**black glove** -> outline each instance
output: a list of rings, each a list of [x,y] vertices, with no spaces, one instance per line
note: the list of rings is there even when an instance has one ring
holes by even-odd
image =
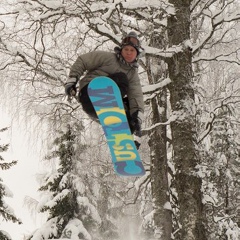
[[[65,84],[65,91],[66,95],[71,96],[75,96],[77,92],[76,86],[76,82],[69,82]]]
[[[138,151],[139,147],[140,149],[141,143],[138,138],[138,140],[135,139],[134,142]]]

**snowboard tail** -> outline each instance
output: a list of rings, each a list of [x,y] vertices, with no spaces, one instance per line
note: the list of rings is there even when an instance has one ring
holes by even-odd
[[[141,176],[145,174],[145,171],[140,157],[135,144],[133,136],[131,133],[126,115],[120,91],[116,83],[111,79],[107,77],[97,77],[92,80],[88,86],[88,93],[103,129],[105,134],[110,151],[115,172],[122,176]]]

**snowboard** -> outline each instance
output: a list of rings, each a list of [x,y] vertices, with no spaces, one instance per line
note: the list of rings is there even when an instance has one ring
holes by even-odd
[[[96,112],[105,134],[107,142],[109,147],[114,169],[117,174],[121,176],[141,176],[145,174],[145,170],[135,144],[133,134],[132,136],[126,115],[120,91],[117,85],[113,80],[109,78],[104,76],[94,78],[89,84],[88,87],[88,94]]]

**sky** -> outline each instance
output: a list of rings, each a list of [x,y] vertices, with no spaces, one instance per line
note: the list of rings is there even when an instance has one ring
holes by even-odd
[[[1,155],[5,161],[19,160],[17,164],[8,170],[0,171],[0,176],[3,180],[3,182],[10,190],[13,194],[13,198],[5,198],[5,202],[12,208],[13,208],[16,216],[22,220],[23,224],[19,225],[11,222],[7,223],[6,222],[0,223],[0,229],[9,233],[13,240],[18,240],[23,239],[23,234],[29,234],[37,228],[43,221],[43,219],[34,219],[29,210],[24,204],[24,199],[26,195],[36,199],[38,198],[38,194],[37,190],[39,186],[36,180],[36,174],[40,169],[40,161],[39,150],[36,146],[34,147],[28,143],[32,139],[27,135],[29,135],[24,127],[20,127],[18,122],[16,120],[12,121],[9,115],[0,108],[0,128],[10,127],[8,131],[0,133],[0,144],[10,144],[9,150],[5,153],[1,153]]]

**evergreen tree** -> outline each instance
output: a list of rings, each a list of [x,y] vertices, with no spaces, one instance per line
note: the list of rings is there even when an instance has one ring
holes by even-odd
[[[4,200],[4,197],[8,197],[12,196],[12,194],[9,190],[6,185],[4,185],[3,181],[0,177],[0,219],[2,219],[5,221],[12,221],[10,222],[21,224],[21,221],[17,218],[12,210]],[[17,161],[13,161],[9,162],[4,161],[4,159],[0,154],[0,169],[3,170],[7,170],[11,168],[12,166],[16,165]],[[10,240],[12,239],[8,233],[2,230],[0,230],[0,239],[3,240]],[[9,144],[3,144],[5,145],[0,145],[0,152],[5,152],[8,150]],[[8,129],[6,128],[2,128],[4,129],[0,129],[0,132],[6,131]]]
[[[87,152],[86,148],[92,148],[83,144],[79,138],[79,133],[84,131],[77,121],[72,127],[68,126],[66,131],[59,132],[59,136],[55,139],[51,153],[47,156],[47,160],[57,162],[57,168],[47,173],[40,188],[42,193],[42,197],[35,209],[39,209],[42,212],[48,214],[48,220],[42,227],[38,229],[28,238],[28,240],[68,238],[85,239],[110,240],[119,239],[119,230],[116,226],[120,224],[119,219],[125,219],[130,213],[124,213],[124,205],[128,201],[127,198],[132,197],[134,192],[141,192],[140,189],[136,190],[125,187],[128,182],[113,180],[118,178],[112,170],[112,164],[103,157],[106,163],[102,166],[98,165],[101,160],[101,156],[105,156],[102,151],[106,152],[106,145],[102,150],[99,146],[95,152]],[[90,160],[90,158],[97,158],[95,167],[95,160]],[[137,185],[141,186],[141,182]],[[112,174],[108,172],[112,171]]]
[[[41,200],[38,207],[40,208],[41,212],[47,212],[49,215],[47,223],[43,225],[40,229],[36,230],[29,239],[35,240],[36,239],[47,239],[64,237],[68,238],[83,239],[91,239],[91,230],[92,230],[101,224],[101,220],[94,205],[89,198],[90,195],[89,188],[86,184],[86,180],[84,175],[78,177],[77,169],[82,166],[77,166],[77,160],[80,165],[81,158],[80,154],[76,156],[77,147],[79,152],[77,136],[73,129],[68,124],[66,132],[60,132],[60,136],[55,139],[54,144],[56,148],[47,158],[50,160],[59,161],[57,169],[46,176],[44,185],[40,187],[40,191],[44,193],[44,199]],[[84,151],[85,145],[80,145],[81,151]]]

